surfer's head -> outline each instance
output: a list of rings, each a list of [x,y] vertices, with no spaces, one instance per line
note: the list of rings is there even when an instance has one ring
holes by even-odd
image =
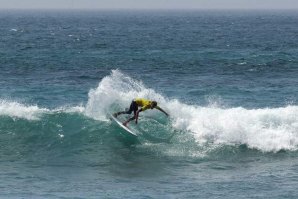
[[[151,109],[155,108],[157,106],[157,102],[156,101],[152,101],[151,104]]]

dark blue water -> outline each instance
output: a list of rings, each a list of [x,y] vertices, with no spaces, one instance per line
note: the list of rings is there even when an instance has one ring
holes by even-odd
[[[40,11],[1,11],[0,16],[0,192],[0,198],[297,198],[298,146],[298,108],[297,104],[298,90],[298,14],[292,11]],[[137,140],[129,137],[114,123],[109,120],[108,113],[125,109],[134,97],[142,97],[158,101],[159,105],[170,114],[169,119],[156,110],[141,113],[138,126],[133,123],[128,126],[138,134]]]

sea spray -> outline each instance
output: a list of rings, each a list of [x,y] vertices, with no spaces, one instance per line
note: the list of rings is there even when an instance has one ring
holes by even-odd
[[[137,81],[117,70],[113,70],[111,75],[103,78],[96,89],[91,89],[89,93],[89,98],[86,107],[86,115],[96,119],[102,120],[106,120],[107,114],[115,111],[119,111],[123,110],[128,107],[133,99],[138,97],[143,98],[154,99],[160,102],[165,102],[164,98],[153,90],[145,87],[141,81]]]

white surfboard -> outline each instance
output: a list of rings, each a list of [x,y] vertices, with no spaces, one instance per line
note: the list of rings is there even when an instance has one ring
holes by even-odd
[[[111,114],[110,113],[110,117],[122,128],[127,132],[132,135],[137,137],[137,134],[132,131],[127,127],[123,125],[120,121]]]

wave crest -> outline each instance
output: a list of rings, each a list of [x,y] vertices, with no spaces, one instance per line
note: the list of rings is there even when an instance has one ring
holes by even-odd
[[[211,102],[209,106],[189,105],[175,99],[169,99],[161,94],[147,87],[142,82],[137,81],[117,70],[113,70],[110,75],[103,78],[99,83],[98,87],[89,91],[89,96],[87,104],[75,107],[67,107],[51,110],[44,108],[40,108],[36,105],[26,105],[16,102],[0,100],[0,115],[8,116],[14,118],[23,118],[29,120],[40,120],[44,114],[67,113],[77,112],[81,115],[87,116],[96,120],[107,121],[107,114],[127,108],[132,100],[137,97],[142,97],[157,101],[161,107],[170,114],[170,119],[166,122],[163,114],[157,111],[150,111],[142,112],[142,117],[138,128],[149,129],[147,133],[157,135],[161,134],[167,136],[177,130],[182,133],[179,139],[174,139],[173,143],[179,152],[179,147],[183,147],[184,143],[193,144],[199,148],[206,146],[211,147],[224,145],[233,146],[245,145],[252,149],[257,149],[264,152],[275,152],[281,150],[298,150],[298,106],[291,106],[276,108],[250,109],[246,109],[242,107],[226,108],[222,108]],[[192,153],[198,148],[194,147]],[[152,124],[156,127],[151,128]]]

